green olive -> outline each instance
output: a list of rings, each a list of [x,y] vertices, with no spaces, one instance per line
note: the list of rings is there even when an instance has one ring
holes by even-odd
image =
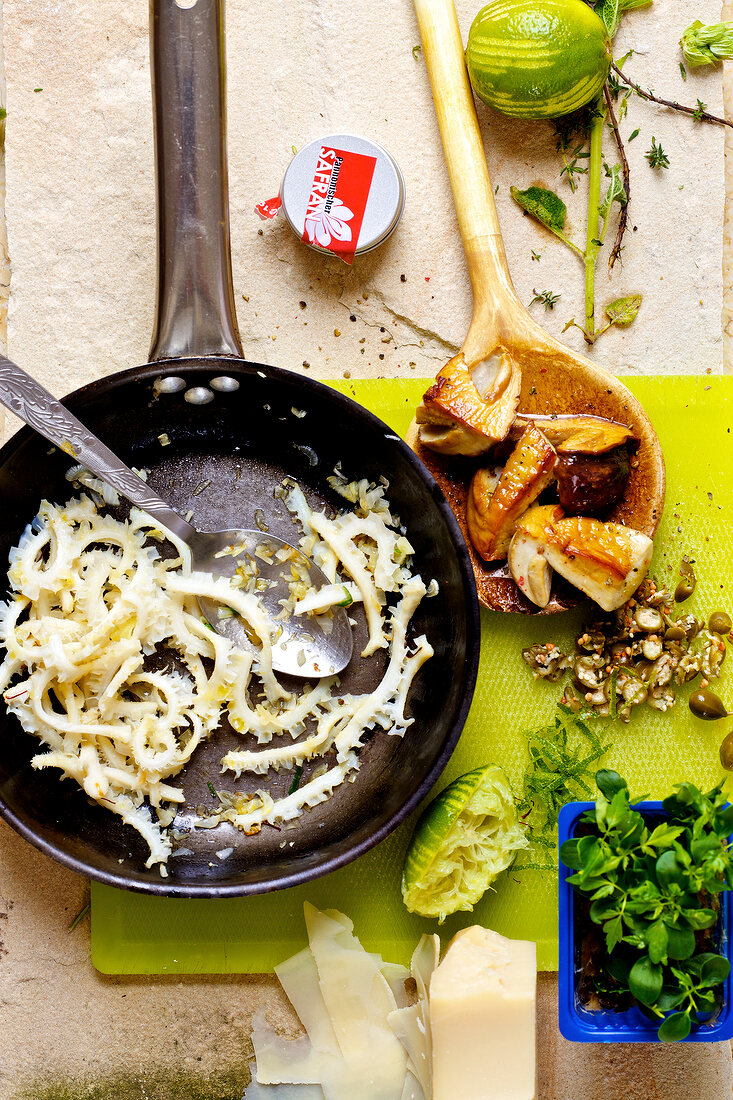
[[[686,633],[685,628],[677,624],[672,624],[666,631],[664,637],[665,641],[680,641],[686,638]]]
[[[683,560],[680,565],[680,573],[681,579],[678,584],[674,596],[676,602],[683,602],[691,596],[695,589],[697,581],[694,570],[689,562]]]
[[[698,717],[705,720],[717,720],[728,716],[728,713],[721,699],[708,689],[701,688],[691,694],[689,700],[690,710]]]
[[[708,621],[708,629],[716,634],[725,635],[730,633],[733,628],[733,621],[730,615],[723,611],[716,611],[711,614]]]
[[[733,730],[724,739],[720,747],[720,761],[723,768],[729,771],[733,771]]]

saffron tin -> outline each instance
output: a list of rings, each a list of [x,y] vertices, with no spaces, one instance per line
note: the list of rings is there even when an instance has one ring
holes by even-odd
[[[398,223],[404,207],[405,189],[403,176],[395,160],[383,147],[368,139],[352,134],[334,134],[311,142],[295,155],[285,174],[280,193],[283,212],[294,232],[313,249],[335,255],[350,264],[355,256],[373,249],[389,237]]]
[[[580,945],[576,940],[575,911],[576,893],[566,880],[573,872],[559,860],[559,965],[558,982],[559,1026],[561,1034],[567,1039],[575,1042],[602,1043],[621,1042],[658,1043],[657,1029],[660,1021],[649,1020],[636,1006],[622,1012],[590,1009],[580,1003],[577,992],[580,970]],[[718,1011],[681,1042],[718,1042],[733,1039],[733,975],[729,974],[722,986],[722,1003]],[[716,950],[730,959],[730,936],[733,925],[733,891],[724,891],[719,895],[720,910],[716,933]],[[558,821],[558,845],[574,837],[581,815],[595,806],[594,801],[570,802],[561,809]],[[660,800],[636,803],[635,808],[645,815],[661,818],[666,816]]]

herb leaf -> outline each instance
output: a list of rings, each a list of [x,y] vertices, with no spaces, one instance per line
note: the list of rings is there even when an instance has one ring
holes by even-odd
[[[606,165],[606,175],[609,177],[610,181],[606,194],[599,207],[599,213],[602,219],[607,219],[614,202],[618,202],[621,206],[626,205],[627,197],[621,177],[621,164],[616,164],[610,169]]]
[[[541,223],[554,232],[561,232],[564,228],[567,211],[566,205],[554,192],[541,188],[533,186],[524,191],[512,186],[510,192],[515,201],[529,214]]]
[[[595,7],[596,12],[600,14],[608,32],[610,38],[615,37],[622,15],[626,11],[649,6],[653,0],[600,0]]]
[[[605,307],[605,312],[607,317],[612,324],[621,327],[626,327],[632,323],[636,317],[642,302],[642,295],[636,294],[629,296],[617,299],[610,303]]]
[[[647,942],[651,961],[655,964],[666,961],[668,941],[668,931],[666,926],[662,920],[656,920],[649,928],[647,934]]]
[[[662,970],[660,966],[652,962],[650,958],[645,956],[638,960],[630,970],[628,982],[630,991],[639,1002],[646,1005],[653,1005],[661,993],[663,979]]]
[[[298,789],[301,779],[303,771],[303,765],[301,764],[296,767],[291,785],[287,794],[292,795]]]
[[[675,1012],[667,1017],[663,1022],[658,1030],[658,1036],[661,1041],[668,1042],[683,1040],[690,1034],[691,1024],[689,1015],[685,1012]]]
[[[608,769],[601,769],[596,774],[596,784],[607,800],[611,800],[617,792],[628,788],[625,780],[620,776],[618,772]]]

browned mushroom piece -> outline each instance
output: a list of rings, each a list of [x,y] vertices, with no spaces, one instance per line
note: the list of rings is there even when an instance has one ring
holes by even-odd
[[[635,440],[627,427],[610,422],[601,422],[593,425],[582,426],[558,445],[555,469],[560,502],[567,514],[603,518],[607,516],[624,495],[630,472],[629,447]]]
[[[557,415],[544,415],[524,413],[519,412],[515,418],[510,434],[512,438],[518,439],[529,424],[534,424],[546,437],[551,444],[561,453],[565,450],[578,453],[602,454],[628,442],[637,443],[638,439],[627,425],[598,416],[565,414]]]
[[[484,453],[507,436],[516,414],[521,388],[521,372],[517,364],[507,355],[469,368],[460,352],[443,367],[426,393],[416,415],[420,441],[432,450],[449,455],[476,455]]]
[[[619,524],[602,522],[588,517],[553,517],[549,509],[535,508],[519,521],[514,538],[519,549],[520,540],[528,536],[536,541],[529,546],[537,554],[542,547],[548,565],[607,611],[616,610],[632,596],[648,571],[653,549],[652,540],[642,533]],[[519,570],[525,565],[510,546],[509,563]],[[524,586],[525,594],[533,598]]]
[[[543,608],[547,606],[551,597],[552,571],[545,553],[545,527],[551,527],[554,522],[563,518],[562,508],[557,505],[537,505],[528,510],[515,524],[515,532],[511,540],[508,551],[508,565],[514,581],[525,595],[536,605]]]
[[[627,447],[625,445],[599,455],[586,454],[558,453],[555,468],[559,500],[565,511],[571,515],[605,518],[623,497],[630,472],[630,465]]]
[[[478,553],[488,562],[506,557],[516,522],[536,500],[554,478],[555,451],[535,425],[529,425],[507,462],[497,482],[491,470],[479,469],[471,480],[467,501],[467,524],[469,536]]]

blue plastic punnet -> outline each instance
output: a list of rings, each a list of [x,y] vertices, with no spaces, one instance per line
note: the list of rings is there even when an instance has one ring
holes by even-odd
[[[559,1026],[561,1034],[570,1041],[591,1043],[630,1042],[658,1043],[657,1024],[635,1007],[623,1012],[589,1009],[580,1003],[577,993],[580,965],[574,918],[576,895],[565,879],[574,872],[559,861]],[[683,1042],[718,1042],[733,1039],[733,977],[730,973],[723,985],[722,1004],[718,1012],[691,1032]],[[716,933],[715,949],[731,959],[730,935],[733,924],[733,890],[720,893],[720,912]],[[594,807],[593,801],[567,803],[560,812],[558,823],[558,845],[574,837],[581,815]],[[640,812],[662,818],[666,816],[660,801],[650,801],[636,804]]]

